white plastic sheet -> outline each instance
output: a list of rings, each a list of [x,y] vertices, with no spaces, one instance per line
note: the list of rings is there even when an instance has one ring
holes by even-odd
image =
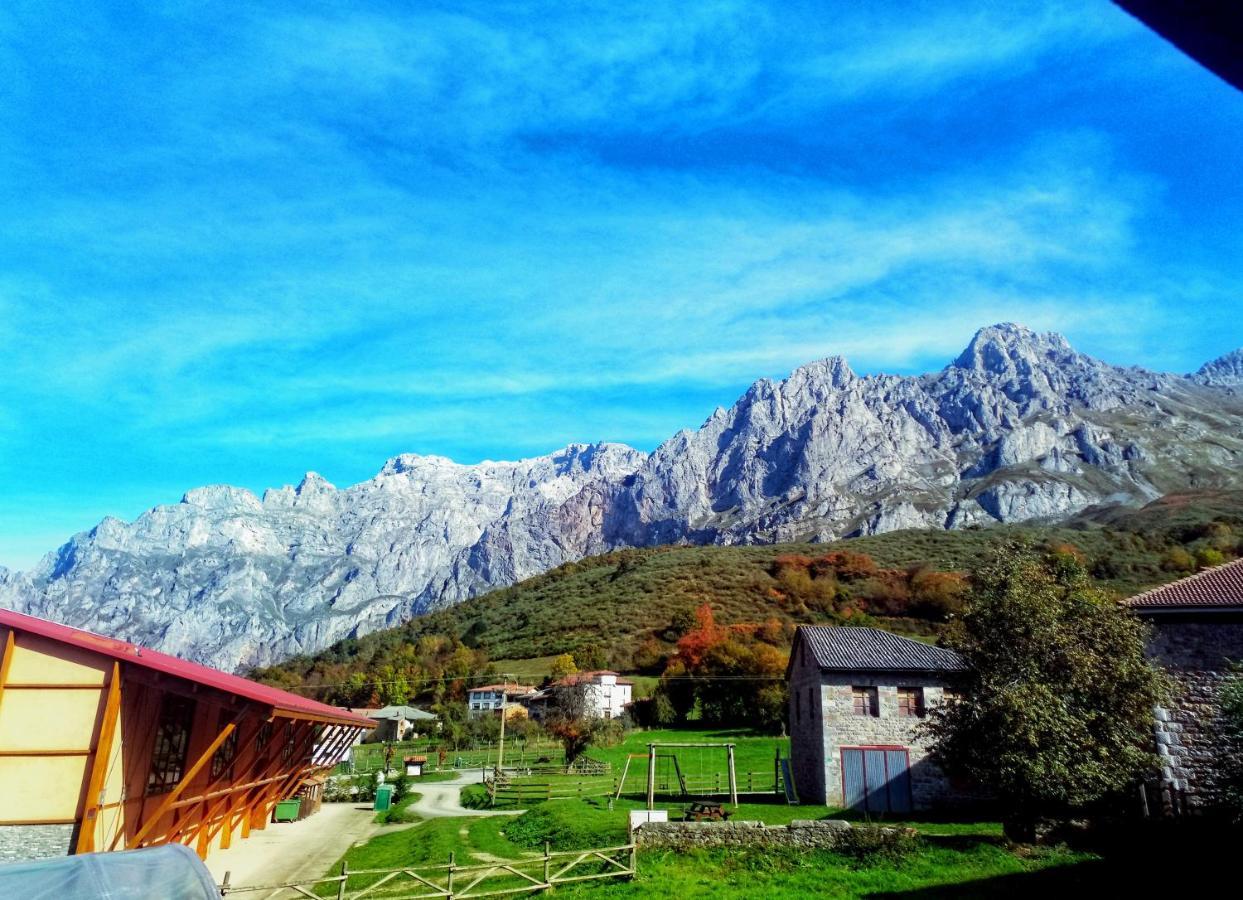
[[[95,853],[0,865],[0,898],[7,900],[154,900],[219,900],[219,892],[209,872],[194,852],[182,845],[173,844],[145,849],[108,853]]]

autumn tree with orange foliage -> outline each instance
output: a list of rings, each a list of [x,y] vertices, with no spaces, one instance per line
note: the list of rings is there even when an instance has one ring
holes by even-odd
[[[788,628],[775,620],[760,624],[721,625],[717,623],[711,605],[704,604],[695,611],[696,625],[678,640],[674,654],[669,658],[659,690],[678,720],[684,721],[697,708],[701,722],[716,725],[747,725],[777,731],[784,720],[786,698],[784,677],[791,634]]]

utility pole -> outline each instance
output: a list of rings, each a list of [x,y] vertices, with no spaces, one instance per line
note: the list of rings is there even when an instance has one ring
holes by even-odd
[[[511,676],[507,675],[503,677],[501,704],[500,712],[501,716],[500,732],[498,748],[498,756],[496,770],[496,777],[500,778],[503,770],[503,757],[506,722],[506,710],[507,702],[505,686]]]

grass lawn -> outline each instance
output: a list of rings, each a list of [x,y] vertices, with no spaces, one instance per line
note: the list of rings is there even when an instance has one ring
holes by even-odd
[[[631,732],[621,744],[610,747],[593,746],[586,752],[591,758],[612,763],[615,774],[620,775],[629,755],[636,756],[630,762],[624,793],[636,792],[641,793],[645,790],[648,743],[735,743],[735,767],[740,786],[745,786],[748,771],[753,773],[756,784],[772,785],[776,752],[780,750],[783,756],[789,753],[789,739],[750,731],[715,729],[667,729]],[[657,748],[660,755],[674,754],[685,776],[720,774],[723,785],[727,768],[727,755],[725,749],[701,748]],[[658,760],[658,774],[664,773],[669,764]]]
[[[918,847],[903,859],[862,862],[827,852],[746,851],[640,852],[638,877],[630,882],[608,880],[558,887],[558,895],[612,897],[875,897],[913,892],[910,896],[1022,896],[1046,889],[1070,891],[1107,886],[1096,856],[1060,848],[1011,849],[1002,841],[997,823],[912,823],[924,836]],[[547,839],[555,851],[619,845],[626,843],[626,810],[635,804],[619,803],[610,812],[606,802],[567,800],[542,804],[517,817],[431,819],[409,829],[380,836],[346,854],[351,869],[445,864],[452,852],[458,865],[539,856]],[[778,824],[793,818],[821,818],[831,811],[769,804],[744,804],[739,815]],[[351,881],[351,890],[366,884],[366,877]]]
[[[387,810],[376,813],[375,821],[382,824],[392,824],[396,823],[418,821],[420,817],[416,814],[408,811],[408,807],[422,799],[422,794],[410,791],[401,800],[394,804]]]

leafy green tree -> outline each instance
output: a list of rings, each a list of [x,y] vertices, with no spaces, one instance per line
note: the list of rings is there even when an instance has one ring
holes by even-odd
[[[1093,586],[1070,554],[1038,556],[1025,544],[1000,545],[992,563],[973,574],[973,587],[961,620],[950,630],[945,643],[963,656],[969,667],[960,680],[961,702],[944,703],[932,710],[926,728],[934,739],[933,755],[949,773],[965,776],[993,791],[1005,807],[1007,834],[1016,839],[1033,840],[1040,820],[1069,815],[1135,783],[1156,762],[1151,752],[1153,707],[1166,692],[1166,679],[1145,657],[1146,627]]]
[[[578,668],[574,656],[568,653],[564,653],[554,659],[550,668],[550,679],[555,682],[578,672]]]

